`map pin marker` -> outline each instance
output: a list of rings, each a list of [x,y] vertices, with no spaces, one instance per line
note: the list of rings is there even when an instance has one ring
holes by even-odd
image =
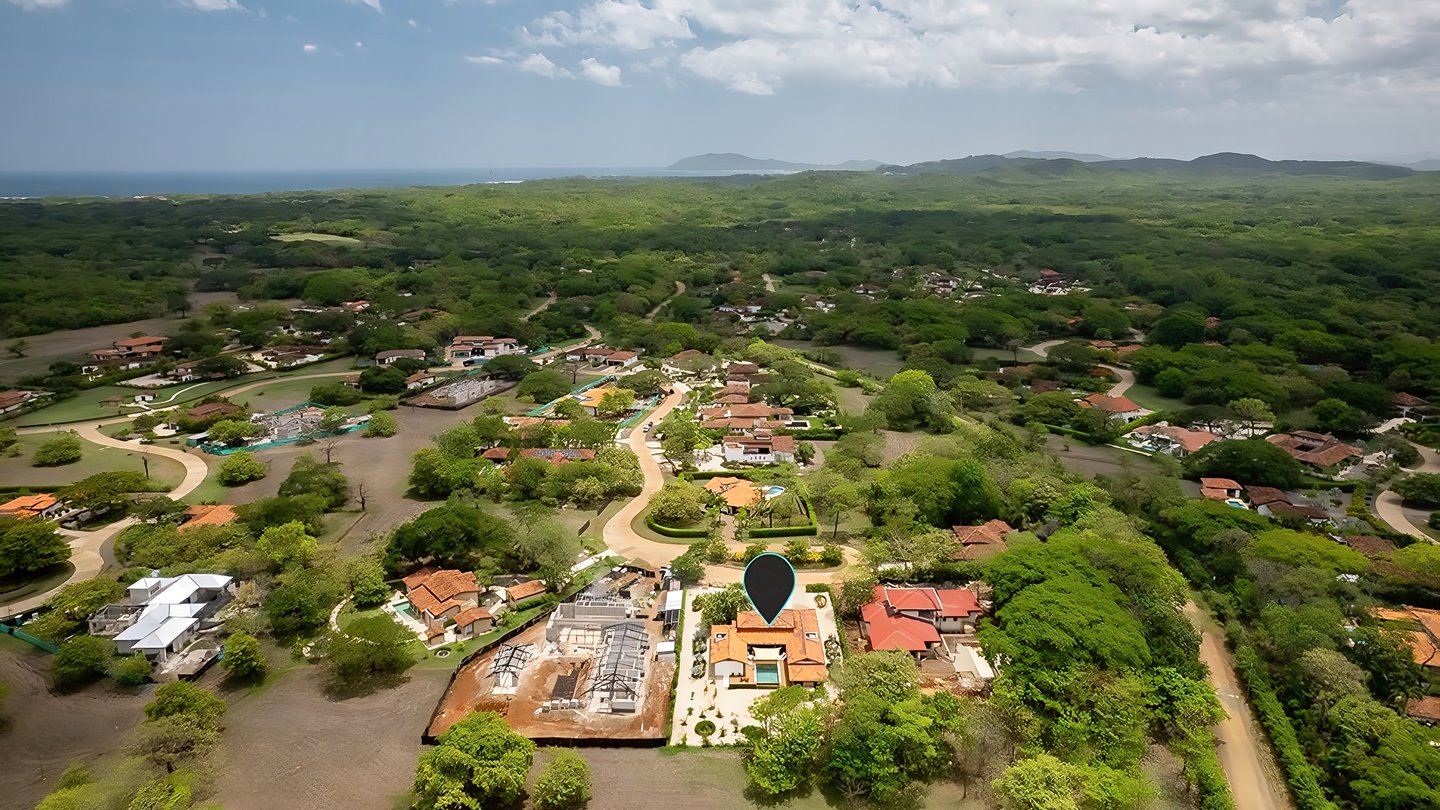
[[[766,552],[754,558],[747,564],[743,576],[743,586],[747,597],[756,611],[768,625],[773,624],[790,601],[796,584],[796,574],[789,560],[778,553]]]

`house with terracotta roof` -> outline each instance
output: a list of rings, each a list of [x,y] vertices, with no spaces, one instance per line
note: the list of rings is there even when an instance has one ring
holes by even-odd
[[[1148,409],[1143,408],[1124,396],[1114,397],[1096,393],[1088,396],[1077,402],[1081,407],[1101,410],[1112,418],[1128,422],[1151,413]]]
[[[1424,725],[1431,726],[1440,725],[1440,697],[1432,696],[1423,696],[1406,702],[1406,714],[1413,719]]]
[[[1239,500],[1245,489],[1237,482],[1229,478],[1202,477],[1200,480],[1202,496],[1206,498],[1219,501]]]
[[[526,448],[519,451],[517,458],[538,458],[557,466],[577,461],[592,461],[597,453],[593,449],[583,448]],[[481,457],[499,464],[504,464],[508,462],[512,451],[508,448],[502,446],[488,449],[482,453]]]
[[[1371,535],[1352,535],[1343,538],[1343,542],[1351,548],[1370,558],[1382,556],[1394,552],[1396,548],[1395,544],[1387,539]]]
[[[11,390],[7,391],[0,391],[0,414],[10,413],[24,408],[39,396],[36,392],[24,390]]]
[[[1245,496],[1251,507],[1258,513],[1265,516],[1271,516],[1270,508],[1276,504],[1284,504],[1289,505],[1292,497],[1287,493],[1277,488],[1262,486],[1244,486]]]
[[[900,588],[877,585],[873,591],[874,600],[861,608],[861,633],[872,651],[903,650],[919,658],[943,652],[941,633],[958,634],[973,633],[983,612],[975,593],[968,589],[938,589],[931,587],[914,587]]]
[[[182,521],[179,531],[185,531],[195,527],[228,525],[236,521],[238,517],[234,507],[230,505],[217,505],[197,504],[187,508],[183,514]]]
[[[479,605],[480,588],[473,572],[445,569],[439,570],[423,569],[402,579],[406,589],[406,598],[413,609],[416,618],[430,630],[443,630],[447,620],[453,623],[462,612]]]
[[[1004,552],[1007,548],[1005,541],[1006,536],[1015,530],[1006,522],[998,519],[993,519],[984,524],[968,526],[956,526],[951,529],[961,544],[961,548],[954,557],[960,560],[976,560],[987,559]]]
[[[1412,653],[1412,660],[1422,667],[1433,670],[1440,670],[1440,610],[1403,606],[1399,609],[1383,608],[1372,609],[1372,615],[1379,620],[1389,622],[1403,622],[1412,626],[1405,634]],[[1413,629],[1414,625],[1418,625],[1420,629]]]
[[[547,586],[543,580],[535,579],[513,585],[506,588],[506,600],[508,604],[513,605],[540,596],[546,592]]]
[[[1132,430],[1129,435],[1131,444],[1141,449],[1182,458],[1221,438],[1208,431],[1194,430],[1161,422],[1153,425],[1145,425]]]
[[[734,623],[711,627],[708,650],[708,664],[711,678],[720,681],[723,688],[745,687],[778,688],[793,685],[814,687],[828,680],[828,664],[817,613],[814,609],[799,608],[783,610],[770,625],[754,611],[739,612]]]
[[[589,389],[573,396],[587,414],[594,416],[599,416],[599,409],[606,396],[618,390],[613,384],[608,384]],[[631,404],[630,411],[640,410],[643,406],[643,402],[637,400]]]
[[[152,359],[160,354],[167,339],[162,336],[143,335],[114,341],[111,346],[90,351],[89,355],[91,359],[98,361],[116,359],[123,360]]]
[[[764,500],[764,490],[749,480],[733,477],[720,476],[708,479],[704,485],[706,490],[720,498],[723,503],[723,511],[732,514],[743,508],[748,509],[753,508]]]
[[[793,409],[783,407],[776,407],[763,403],[723,404],[701,406],[698,410],[698,418],[702,421],[725,419],[753,419],[786,421],[794,415]]]
[[[1323,473],[1329,474],[1337,471],[1352,460],[1363,456],[1363,451],[1356,447],[1346,444],[1330,434],[1321,434],[1309,431],[1297,431],[1292,433],[1278,433],[1265,437],[1265,441],[1280,447],[1297,460]]]
[[[767,465],[796,462],[796,450],[794,437],[786,435],[763,435],[757,434],[727,439],[722,443],[722,453],[725,461],[744,464]]]
[[[64,504],[49,493],[37,493],[37,494],[17,496],[0,505],[0,517],[27,518],[39,518],[45,520],[55,520],[64,510]]]
[[[475,362],[505,355],[524,354],[524,348],[516,338],[508,337],[463,335],[454,337],[445,350],[445,359],[449,362],[463,361],[467,366]]]
[[[420,371],[406,377],[404,381],[406,386],[407,390],[415,390],[426,387],[433,384],[438,380],[438,376],[435,372],[425,371]]]
[[[716,360],[711,356],[695,349],[688,349],[671,356],[665,360],[662,366],[662,371],[672,376],[693,376],[707,373],[714,370],[717,364]]]
[[[184,417],[191,422],[201,422],[211,419],[217,419],[242,413],[242,407],[230,402],[214,402],[200,405],[189,409],[184,412]]]
[[[723,417],[701,419],[698,424],[702,430],[715,430],[724,431],[732,435],[738,435],[749,434],[754,431],[771,431],[783,429],[787,422],[763,418]]]
[[[1425,409],[1428,405],[1427,401],[1417,396],[1403,392],[1398,392],[1392,395],[1392,402],[1401,412],[1402,416],[1409,417],[1412,411],[1420,411]]]

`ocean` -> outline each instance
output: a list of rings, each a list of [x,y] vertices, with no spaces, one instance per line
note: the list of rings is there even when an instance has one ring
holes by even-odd
[[[482,183],[509,183],[569,177],[682,177],[719,176],[732,173],[671,171],[661,168],[591,168],[544,168],[345,170],[234,172],[0,172],[0,198],[71,197],[99,197],[118,198],[153,195],[244,194],[297,191],[418,186],[451,186]]]

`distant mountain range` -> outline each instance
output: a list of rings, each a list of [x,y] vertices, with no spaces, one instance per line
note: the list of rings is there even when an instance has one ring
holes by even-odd
[[[1095,162],[1111,161],[1115,159],[1103,155],[1060,151],[1028,151],[1023,150],[1006,153],[1001,157],[1010,158],[1049,159],[1065,159],[1088,163]]]
[[[854,160],[839,164],[818,164],[800,163],[768,159],[759,159],[735,153],[715,153],[683,158],[667,167],[670,171],[773,172],[829,171],[870,171],[882,165],[880,161],[868,160]]]
[[[1082,160],[1075,158],[1050,159],[1019,156],[979,155],[958,159],[925,162],[909,165],[887,165],[876,168],[879,172],[901,175],[968,175],[1009,170],[1040,177],[1092,175],[1123,171],[1151,174],[1159,173],[1198,176],[1320,175],[1379,180],[1392,179],[1413,174],[1414,168],[1357,161],[1307,161],[1291,160],[1273,161],[1253,155],[1227,152],[1186,160],[1153,158]]]

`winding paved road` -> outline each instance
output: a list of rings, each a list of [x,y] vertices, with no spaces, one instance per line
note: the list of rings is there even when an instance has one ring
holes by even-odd
[[[84,440],[103,446],[172,459],[184,466],[185,475],[180,484],[168,493],[169,498],[179,501],[196,490],[207,477],[208,467],[200,456],[169,447],[120,441],[101,432],[99,427],[132,421],[133,416],[101,419],[85,423],[20,428],[16,433],[31,434],[72,431]],[[60,530],[70,540],[72,573],[66,581],[45,592],[23,600],[0,606],[0,617],[6,618],[36,609],[66,585],[95,577],[105,569],[104,548],[123,530],[136,522],[134,518],[126,518],[93,531]],[[228,396],[239,394],[273,383],[276,378],[270,378],[220,392]],[[348,376],[354,372],[327,372],[289,377],[284,379],[312,379]],[[173,410],[181,406],[171,406],[153,412]]]
[[[1119,397],[1124,395],[1136,382],[1133,372],[1126,368],[1105,364],[1099,364],[1104,368],[1110,370],[1119,377],[1119,381],[1107,392],[1110,397]],[[1029,347],[1021,347],[1043,359],[1048,357],[1048,350],[1071,341],[1071,339],[1056,339],[1042,342]]]
[[[1232,660],[1213,622],[1192,602],[1187,602],[1183,611],[1201,636],[1200,659],[1209,669],[1209,681],[1216,691],[1226,716],[1214,729],[1218,743],[1217,753],[1231,790],[1237,810],[1289,810],[1293,807],[1288,793],[1270,758],[1267,742],[1252,713],[1235,672]]]
[[[1435,542],[1423,529],[1410,521],[1402,507],[1402,498],[1392,490],[1386,490],[1378,495],[1375,502],[1375,512],[1392,530],[1414,536],[1430,542]],[[1425,446],[1416,444],[1416,448],[1421,454],[1422,464],[1410,472],[1436,473],[1440,475],[1440,454]]]

